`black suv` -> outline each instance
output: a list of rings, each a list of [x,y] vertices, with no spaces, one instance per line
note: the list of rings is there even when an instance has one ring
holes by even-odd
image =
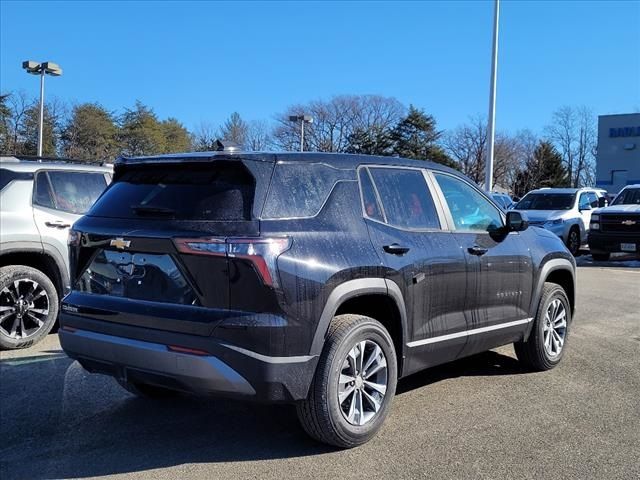
[[[59,336],[64,350],[88,371],[109,374],[128,390],[138,395],[161,396],[177,391],[232,396],[241,399],[295,403],[303,428],[317,440],[347,448],[364,443],[376,433],[388,414],[398,379],[423,369],[512,342],[519,359],[532,369],[552,369],[562,358],[574,308],[576,263],[559,238],[545,229],[527,228],[526,218],[519,212],[504,213],[489,197],[458,172],[434,163],[401,159],[337,154],[269,154],[222,151],[116,160],[113,183],[69,234],[73,291],[62,301]]]

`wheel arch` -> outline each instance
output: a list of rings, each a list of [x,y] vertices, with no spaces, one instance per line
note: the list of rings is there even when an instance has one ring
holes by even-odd
[[[310,354],[315,355],[321,354],[331,320],[337,315],[349,313],[368,316],[377,320],[385,326],[393,340],[398,364],[398,377],[401,377],[404,361],[407,330],[406,310],[400,289],[395,282],[380,278],[361,278],[347,281],[335,287],[329,296],[321,315],[313,340]]]
[[[64,290],[65,286],[62,275],[62,268],[54,257],[40,250],[9,250],[0,254],[0,267],[16,265],[22,265],[34,268],[44,273],[53,283],[60,298],[64,295]]]
[[[575,268],[574,264],[569,260],[564,258],[556,258],[547,261],[541,266],[533,296],[530,311],[532,316],[535,317],[542,292],[543,287],[545,282],[551,282],[559,284],[565,291],[569,300],[571,308],[572,316],[575,311],[575,303],[576,287]]]

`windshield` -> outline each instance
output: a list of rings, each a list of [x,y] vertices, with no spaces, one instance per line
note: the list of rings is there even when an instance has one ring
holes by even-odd
[[[611,205],[618,205],[629,204],[636,205],[640,204],[640,188],[632,188],[634,189],[629,188],[622,191],[615,199]]]
[[[568,210],[572,208],[575,200],[575,193],[529,193],[516,205],[515,209],[526,210]]]

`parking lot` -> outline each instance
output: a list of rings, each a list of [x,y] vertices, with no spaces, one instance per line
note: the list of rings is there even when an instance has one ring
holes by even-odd
[[[578,276],[578,309],[566,357],[557,369],[543,373],[528,373],[520,369],[510,346],[411,376],[401,381],[391,414],[379,435],[371,442],[355,450],[339,451],[313,442],[302,431],[290,406],[273,407],[209,399],[186,398],[163,402],[140,400],[128,394],[108,377],[89,375],[64,355],[54,334],[32,349],[2,353],[0,367],[0,476],[3,480],[114,476],[118,478],[455,478],[640,478],[640,273],[636,264],[602,267],[588,260],[581,261]]]

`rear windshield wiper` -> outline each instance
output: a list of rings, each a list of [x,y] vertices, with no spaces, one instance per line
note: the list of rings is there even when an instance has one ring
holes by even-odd
[[[154,216],[171,217],[175,217],[176,211],[172,209],[164,207],[160,207],[144,205],[138,205],[136,206],[132,206],[131,209],[136,215],[143,216]]]

